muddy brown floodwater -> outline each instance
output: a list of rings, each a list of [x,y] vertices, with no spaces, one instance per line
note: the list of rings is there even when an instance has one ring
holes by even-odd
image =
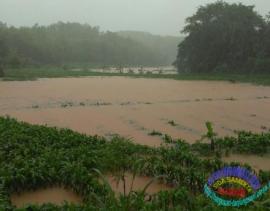
[[[125,179],[124,181],[115,176],[110,175],[106,176],[108,181],[110,184],[113,191],[118,194],[122,193],[122,194],[126,193],[127,194],[132,191],[142,191],[150,182],[150,184],[146,190],[146,193],[151,194],[153,194],[157,193],[162,190],[170,190],[171,188],[159,182],[158,180],[144,176],[138,176],[136,175],[133,180],[133,175],[130,173],[126,173],[124,177]]]
[[[231,155],[223,158],[223,161],[228,162],[238,162],[242,164],[248,164],[254,168],[258,173],[260,169],[268,171],[270,171],[270,157],[269,155],[263,156],[247,155],[233,154]]]
[[[61,205],[65,202],[67,202],[75,204],[80,204],[82,203],[82,199],[77,195],[71,191],[63,188],[58,187],[54,187],[54,188],[41,189],[36,191],[28,192],[24,192],[20,194],[15,194],[11,195],[11,201],[13,205],[19,208],[30,204],[41,205],[47,203],[52,203],[57,205]]]
[[[130,138],[136,143],[151,146],[159,146],[162,142],[161,137],[147,135],[153,130],[168,134],[175,138],[181,138],[192,143],[201,137],[206,132],[205,121],[211,121],[214,125],[214,129],[220,136],[233,135],[233,130],[245,130],[257,132],[268,131],[270,127],[270,87],[247,84],[209,81],[181,81],[165,79],[141,79],[121,77],[86,77],[82,78],[43,79],[36,81],[28,81],[14,82],[0,81],[0,115],[8,115],[27,122],[37,124],[46,124],[50,126],[66,127],[84,133],[92,135],[96,134],[109,137],[113,134],[118,134]],[[250,157],[232,156],[224,160],[246,162],[256,168],[270,170],[270,157]],[[142,189],[148,180],[144,178],[136,178],[136,189]],[[154,184],[148,191],[152,192],[165,188]],[[122,191],[111,180],[112,187],[117,193]],[[175,122],[175,127],[167,123],[171,120]]]
[[[84,133],[108,136],[116,133],[131,138],[137,143],[152,146],[158,146],[162,141],[160,137],[152,137],[147,134],[153,130],[169,134],[175,138],[183,138],[189,142],[193,142],[200,137],[206,130],[204,125],[206,121],[212,121],[216,132],[220,135],[232,135],[234,130],[251,130],[257,132],[270,130],[270,87],[257,86],[248,84],[233,84],[228,82],[200,81],[182,81],[162,79],[139,79],[119,77],[90,77],[85,78],[43,79],[36,81],[8,82],[0,81],[0,115],[8,115],[31,123],[46,124],[50,126],[67,127]],[[178,125],[172,126],[167,123],[172,120]]]

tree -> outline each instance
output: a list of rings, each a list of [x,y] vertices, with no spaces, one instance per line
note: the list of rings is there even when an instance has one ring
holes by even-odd
[[[22,64],[22,59],[21,57],[16,50],[10,50],[10,51],[7,56],[7,62],[11,67],[16,68],[20,68]]]
[[[246,6],[240,3],[238,4],[229,4],[222,1],[218,1],[215,3],[201,6],[194,15],[186,19],[186,25],[182,31],[187,35],[185,39],[178,47],[178,54],[177,59],[174,64],[178,69],[179,72],[197,72],[244,71],[249,60],[257,56],[258,44],[264,25],[264,21],[262,17],[254,11],[254,6]]]
[[[3,69],[4,61],[4,57],[6,56],[7,50],[4,42],[1,38],[2,37],[0,33],[0,76],[0,77],[4,77],[4,67]],[[1,26],[1,21],[0,23],[0,28]]]

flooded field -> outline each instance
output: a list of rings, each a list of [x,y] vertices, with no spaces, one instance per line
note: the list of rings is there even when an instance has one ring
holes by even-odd
[[[19,208],[32,204],[36,205],[40,205],[50,203],[57,205],[61,205],[65,202],[75,204],[82,204],[82,199],[76,194],[70,190],[65,189],[61,187],[48,187],[50,188],[41,189],[34,191],[29,191],[23,192],[19,194],[12,194],[10,198],[13,205]],[[158,181],[148,177],[144,176],[135,176],[134,180],[133,175],[130,173],[126,173],[124,177],[125,178],[125,182],[122,180],[117,178],[117,176],[107,175],[106,179],[110,184],[113,191],[117,194],[127,194],[132,191],[141,191],[150,183],[149,187],[146,189],[146,193],[151,195],[157,193],[162,190],[168,190],[172,189],[168,186],[163,184]]]
[[[48,79],[43,79],[36,81],[8,82],[0,81],[0,115],[8,115],[35,124],[46,124],[50,126],[67,127],[86,134],[96,134],[108,137],[117,134],[127,137],[137,143],[152,146],[159,146],[163,141],[161,137],[148,135],[154,130],[170,135],[174,138],[181,138],[191,143],[199,139],[206,131],[204,123],[208,121],[214,122],[214,129],[220,136],[233,135],[234,130],[245,130],[257,132],[268,131],[270,127],[270,87],[258,86],[247,84],[235,84],[227,82],[199,81],[182,81],[159,79],[137,79],[118,77],[90,77],[88,78]],[[246,160],[237,157],[232,159],[240,161]],[[176,125],[168,124],[172,120]]]
[[[161,136],[148,135],[153,131],[171,135],[174,138],[181,138],[191,143],[195,142],[206,132],[205,125],[206,120],[213,122],[215,131],[221,136],[232,135],[234,130],[248,130],[256,132],[268,131],[270,127],[270,87],[258,86],[247,84],[238,84],[226,82],[200,81],[183,81],[159,79],[136,79],[120,77],[91,77],[87,78],[44,79],[35,81],[0,82],[0,115],[9,115],[18,119],[35,124],[45,124],[51,126],[65,127],[91,135],[98,134],[109,138],[116,134],[129,138],[136,143],[154,147],[160,145],[163,141]],[[71,192],[57,188],[53,188],[11,196],[11,202],[19,208],[27,203],[38,204],[50,202],[60,204],[64,201],[80,203],[80,199]],[[232,155],[223,159],[228,162],[235,161],[249,164],[257,170],[261,169],[270,170],[270,156],[265,157],[240,155]],[[133,190],[142,190],[152,178],[136,177],[133,186]],[[113,190],[117,193],[123,193],[123,181],[118,185],[113,176],[106,176]],[[151,194],[171,188],[155,181],[149,188],[147,192]],[[132,182],[132,174],[126,174],[126,189],[130,190]]]
[[[103,135],[108,137],[116,133],[129,138],[138,143],[156,147],[162,143],[162,139],[157,136],[149,136],[150,132],[154,130],[169,134],[173,137],[185,139],[189,142],[194,142],[206,131],[204,123],[212,120],[216,132],[221,136],[232,135],[234,130],[249,130],[257,132],[270,130],[270,111],[269,107],[270,99],[270,87],[257,86],[246,84],[235,84],[227,82],[192,81],[182,81],[159,79],[135,79],[119,77],[92,77],[90,78],[44,79],[37,81],[9,82],[0,81],[0,115],[8,115],[31,123],[46,124],[50,126],[67,127],[83,133]],[[174,121],[174,126],[167,122]]]

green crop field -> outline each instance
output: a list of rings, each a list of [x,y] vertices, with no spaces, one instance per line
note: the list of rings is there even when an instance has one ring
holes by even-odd
[[[43,187],[60,186],[68,187],[82,197],[83,203],[79,205],[65,204],[61,207],[50,204],[45,204],[40,207],[34,205],[15,210],[145,210],[240,210],[231,208],[225,209],[217,206],[203,195],[202,190],[208,176],[225,165],[219,157],[229,151],[253,154],[258,152],[262,155],[269,153],[270,141],[269,142],[270,133],[256,134],[240,131],[236,137],[219,138],[208,132],[205,137],[214,140],[214,152],[207,142],[201,142],[191,145],[181,140],[173,140],[167,134],[162,147],[152,148],[135,144],[118,136],[109,140],[96,136],[89,136],[66,129],[53,128],[44,126],[31,125],[27,123],[20,122],[8,117],[0,117],[0,145],[1,163],[0,174],[1,178],[0,191],[0,210],[14,210],[9,197],[13,193],[20,193],[26,190],[35,190]],[[141,191],[127,191],[126,194],[116,195],[103,175],[130,172],[134,175],[144,175],[160,181],[173,188],[168,191],[162,191],[145,200],[147,196],[146,188]],[[266,210],[269,206],[269,195],[265,195],[258,201],[241,210]],[[261,171],[257,174],[264,185],[270,178],[270,172]],[[205,154],[209,154],[209,159],[200,159]],[[236,162],[230,165],[238,165]]]

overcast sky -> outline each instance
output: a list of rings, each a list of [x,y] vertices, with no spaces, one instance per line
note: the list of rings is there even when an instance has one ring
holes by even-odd
[[[147,31],[154,34],[169,35],[178,35],[185,22],[185,18],[193,14],[199,6],[211,2],[216,2],[211,0],[0,0],[0,21],[16,26],[31,26],[38,22],[41,25],[47,25],[58,21],[87,23],[93,26],[100,26],[101,30],[119,31],[120,30],[130,30]],[[227,0],[227,2],[242,2],[248,5],[255,5],[257,11],[264,15],[270,11],[270,0]]]

